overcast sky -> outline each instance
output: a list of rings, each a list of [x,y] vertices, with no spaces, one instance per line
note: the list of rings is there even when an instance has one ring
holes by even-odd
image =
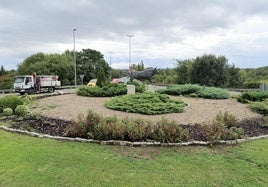
[[[4,69],[16,69],[18,64],[22,63],[25,58],[38,52],[51,53],[63,53],[66,49],[73,50],[73,29],[76,28],[75,34],[77,51],[88,48],[100,51],[108,62],[115,68],[127,68],[129,57],[129,41],[128,34],[135,35],[131,39],[131,63],[137,63],[143,61],[145,66],[174,67],[176,58],[182,60],[192,58],[206,54],[225,55],[229,60],[229,64],[234,63],[236,67],[245,68],[268,66],[268,0],[164,0],[0,0],[0,65],[4,65]]]

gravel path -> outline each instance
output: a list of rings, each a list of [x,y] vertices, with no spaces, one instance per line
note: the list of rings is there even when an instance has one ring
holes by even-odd
[[[161,119],[163,116],[170,120],[174,120],[178,123],[183,124],[192,124],[197,123],[201,124],[203,123],[212,121],[215,117],[219,111],[226,111],[234,115],[239,119],[250,118],[260,116],[259,114],[254,113],[244,104],[239,103],[235,99],[219,100],[210,100],[206,99],[194,98],[179,97],[186,103],[190,105],[183,113],[176,113],[160,115],[145,115],[115,111],[104,107],[104,102],[111,98],[105,97],[106,98],[94,97],[84,97],[73,94],[69,94],[67,95],[63,95],[45,98],[36,101],[36,105],[32,109],[33,113],[38,113],[45,116],[67,120],[71,120],[76,119],[79,114],[86,114],[89,109],[90,109],[101,115],[106,116],[111,116],[115,115],[121,118],[139,118],[148,119],[154,121]]]

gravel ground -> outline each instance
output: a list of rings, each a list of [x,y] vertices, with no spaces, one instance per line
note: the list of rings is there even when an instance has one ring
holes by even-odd
[[[107,97],[103,98],[97,97],[85,97],[79,96],[75,94],[69,94],[67,95],[63,95],[45,98],[36,101],[35,106],[31,109],[34,113],[38,113],[45,116],[67,120],[71,120],[76,119],[79,114],[86,114],[89,109],[90,109],[103,116],[111,116],[115,115],[121,118],[141,118],[156,121],[161,118],[164,117],[170,120],[174,120],[180,124],[193,124],[198,123],[200,124],[209,122],[213,120],[219,111],[226,111],[236,116],[239,120],[242,119],[255,117],[259,117],[260,115],[252,112],[246,105],[238,102],[234,99],[220,100],[213,100],[197,98],[175,97],[173,98],[179,98],[191,106],[187,107],[183,113],[175,113],[160,115],[145,115],[116,111],[109,109],[105,108],[104,103],[105,101],[111,99]]]

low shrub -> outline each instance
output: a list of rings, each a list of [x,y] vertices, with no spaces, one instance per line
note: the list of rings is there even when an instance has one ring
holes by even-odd
[[[115,97],[105,102],[105,106],[110,109],[123,111],[127,112],[144,114],[148,115],[152,115],[168,113],[174,113],[183,112],[185,105],[181,100],[172,100],[168,95],[156,93],[143,93],[139,94],[135,94],[120,96]]]
[[[123,122],[123,121],[119,119],[115,116],[111,117],[108,117],[102,118],[98,124],[96,125],[93,133],[94,133],[93,137],[95,138],[93,139],[106,140],[125,140],[126,134],[127,133],[126,126]]]
[[[268,99],[268,92],[254,91],[256,92],[245,92],[240,95],[237,97],[237,101],[241,102],[242,103],[248,103],[252,101],[255,102],[259,101],[257,102],[265,101],[263,100]]]
[[[131,141],[145,141],[148,139],[153,139],[152,136],[153,131],[154,127],[154,124],[150,121],[146,121],[142,119],[138,119],[139,118],[135,119],[125,119],[123,120],[124,124],[126,124],[127,135],[127,139],[128,139]]]
[[[225,90],[220,88],[210,87],[200,86],[196,84],[187,84],[183,85],[169,85],[166,90],[160,90],[157,92],[172,95],[181,95],[193,97],[199,97],[209,99],[226,99],[230,97],[230,96],[229,92]]]
[[[120,119],[115,116],[111,117],[102,117],[91,111],[89,111],[87,116],[83,116],[79,115],[78,120],[72,122],[65,132],[65,136],[87,138],[92,138],[98,140],[117,140],[140,141],[152,140],[171,143],[180,142],[187,140],[189,132],[181,126],[176,124],[174,121],[170,122],[166,119],[163,119],[155,124],[150,121],[146,121],[141,119]]]
[[[94,86],[95,87],[82,86],[78,88],[77,94],[83,96],[104,97],[109,97],[114,96],[123,95],[127,93],[127,90],[125,85],[117,84],[110,84],[102,87]]]
[[[29,112],[28,107],[24,105],[18,105],[15,109],[15,114],[19,116],[26,116]]]
[[[235,127],[237,122],[237,120],[235,116],[225,111],[224,114],[221,110],[216,116],[215,121],[223,124],[228,128]]]
[[[9,116],[13,115],[13,110],[10,108],[4,108],[3,111],[3,115],[5,116]]]
[[[197,94],[198,97],[209,99],[228,99],[230,96],[229,92],[225,90],[220,88],[210,87],[203,87],[202,89],[198,90],[196,94]]]
[[[13,95],[10,95],[6,96],[2,98],[0,98],[0,112],[3,112],[3,109],[6,108],[10,108],[15,112],[16,107],[19,105],[23,105],[23,100],[17,96]]]
[[[268,99],[265,100],[261,102],[251,102],[250,105],[249,105],[252,110],[256,112],[264,115],[268,115]]]
[[[167,86],[167,89],[163,90],[159,90],[158,92],[170,95],[177,95],[175,96],[182,95],[189,95],[193,93],[195,93],[202,88],[202,87],[196,84],[192,84],[176,85],[172,85],[174,84]]]
[[[163,143],[172,143],[186,141],[188,137],[189,133],[190,132],[186,129],[183,129],[182,126],[178,125],[175,121],[169,121],[165,118],[163,118],[159,121],[158,121],[154,127],[153,135],[152,135],[154,140],[159,141]]]
[[[65,136],[73,137],[90,138],[94,138],[94,135],[91,133],[94,132],[95,126],[97,126],[101,120],[102,118],[102,117],[90,110],[89,110],[86,116],[82,115],[78,115],[78,120],[73,120],[71,125],[66,129]]]
[[[241,128],[236,127],[237,121],[235,117],[235,116],[226,112],[225,113],[219,112],[216,117],[213,123],[211,124],[206,124],[202,126],[203,133],[204,133],[207,139],[210,143],[210,145],[212,145],[216,143],[220,140],[232,140],[237,139],[242,137],[244,133],[243,129]]]

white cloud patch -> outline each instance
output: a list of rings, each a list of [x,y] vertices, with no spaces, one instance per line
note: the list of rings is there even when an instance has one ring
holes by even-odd
[[[77,51],[86,48],[96,49],[101,52],[108,60],[111,53],[112,58],[111,62],[114,67],[128,67],[128,38],[124,35],[129,34],[135,35],[132,39],[132,62],[138,62],[142,60],[150,66],[159,65],[163,67],[169,67],[173,64],[172,59],[181,59],[192,58],[207,53],[213,53],[219,55],[224,55],[240,67],[254,67],[267,65],[268,37],[268,14],[267,10],[268,2],[259,0],[235,1],[225,1],[195,0],[191,1],[177,0],[111,0],[107,1],[103,0],[49,0],[45,1],[23,0],[19,1],[11,0],[7,1],[1,0],[0,12],[1,18],[0,37],[0,64],[9,67],[16,67],[25,57],[40,51],[46,53],[58,53],[73,49],[72,29],[77,27],[76,36]]]

